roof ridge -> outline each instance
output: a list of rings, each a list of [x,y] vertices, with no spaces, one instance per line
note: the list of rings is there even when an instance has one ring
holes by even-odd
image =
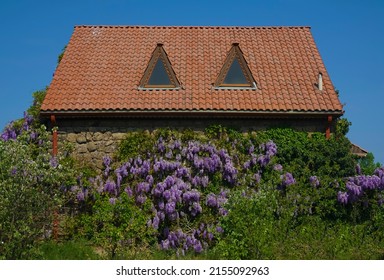
[[[75,28],[132,28],[155,29],[171,28],[178,29],[311,29],[311,27],[309,26],[198,26],[188,25],[184,26],[178,25],[169,25],[165,26],[159,25],[160,26],[152,25],[75,25]]]

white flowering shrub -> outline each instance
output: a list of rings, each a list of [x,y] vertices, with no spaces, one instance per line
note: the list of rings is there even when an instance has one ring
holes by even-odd
[[[30,115],[25,114],[24,118],[17,126],[15,122],[7,126],[0,138],[0,259],[23,259],[33,257],[36,252],[32,250],[37,242],[51,235],[53,214],[64,202],[63,189],[67,185],[73,185],[76,179],[72,166],[61,157],[52,157],[50,147],[49,134],[44,126],[36,127],[40,124],[34,122]]]

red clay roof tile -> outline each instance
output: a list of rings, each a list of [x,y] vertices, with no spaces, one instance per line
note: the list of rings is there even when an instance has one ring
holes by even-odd
[[[97,111],[101,110],[112,111],[184,111],[188,110],[207,111],[243,111],[258,112],[269,111],[284,112],[288,111],[307,112],[330,112],[341,115],[343,109],[313,39],[309,27],[162,27],[140,26],[76,26],[61,62],[57,69],[41,108],[43,113],[62,111]],[[213,87],[229,51],[233,43],[238,43],[257,85],[257,89],[218,89]],[[155,47],[161,42],[181,85],[180,89],[139,89],[139,84]],[[318,90],[316,85],[319,72],[323,74],[323,91]]]

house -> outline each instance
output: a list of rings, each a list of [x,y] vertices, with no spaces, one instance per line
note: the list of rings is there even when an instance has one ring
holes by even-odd
[[[316,46],[309,27],[251,27],[167,26],[76,26],[62,59],[57,68],[41,108],[41,118],[52,127],[57,127],[53,134],[54,152],[57,153],[57,141],[66,140],[75,144],[78,156],[101,164],[100,156],[112,153],[126,132],[139,129],[151,130],[162,127],[202,129],[212,123],[238,128],[244,131],[264,129],[273,126],[287,126],[310,132],[323,132],[329,137],[338,118],[343,115],[343,108]]]

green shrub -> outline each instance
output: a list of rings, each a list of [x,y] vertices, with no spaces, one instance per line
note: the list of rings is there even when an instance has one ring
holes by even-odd
[[[127,134],[126,138],[124,139],[120,145],[118,153],[118,159],[122,161],[127,160],[127,159],[141,155],[145,155],[148,153],[152,152],[152,148],[154,143],[153,139],[148,132],[133,132]]]
[[[155,243],[155,238],[154,231],[147,227],[150,209],[148,204],[141,208],[136,205],[132,197],[125,196],[121,196],[120,199],[112,199],[105,195],[96,194],[89,213],[85,213],[80,216],[80,220],[77,237],[78,235],[93,241],[94,245],[102,248],[105,257],[109,259],[130,258],[136,258],[138,254],[141,258],[147,249]]]
[[[59,209],[65,200],[61,189],[67,185],[74,184],[76,178],[71,166],[61,161],[62,157],[53,158],[50,153],[49,135],[43,126],[39,129],[24,131],[14,140],[0,141],[0,258],[13,259],[28,258],[31,249],[38,240],[50,235],[52,231],[53,212]],[[39,135],[31,137],[31,135]]]
[[[67,241],[58,242],[52,241],[45,241],[36,248],[40,255],[37,259],[48,260],[97,260],[102,258],[96,251],[96,250],[90,242],[86,240],[71,240]]]
[[[224,234],[213,248],[208,252],[209,258],[222,259],[384,259],[384,236],[382,215],[376,215],[376,220],[368,221],[358,224],[343,220],[332,221],[323,219],[318,215],[295,216],[289,208],[284,206],[284,202],[278,193],[274,192],[258,193],[250,198],[239,193],[231,198],[229,208],[229,215],[222,219],[221,223],[224,230]]]

